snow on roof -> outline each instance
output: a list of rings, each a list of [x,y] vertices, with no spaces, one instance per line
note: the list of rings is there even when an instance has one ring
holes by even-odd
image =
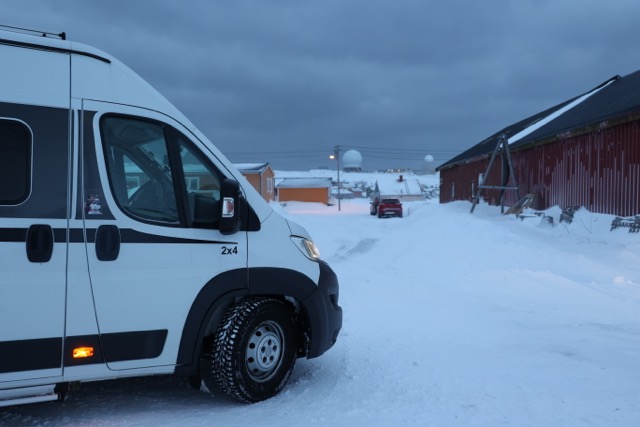
[[[259,172],[266,168],[269,164],[270,163],[234,163],[234,165],[239,171],[244,172]]]
[[[614,79],[605,84],[585,94],[559,109],[538,121],[532,125],[525,128],[508,139],[508,144],[511,144],[523,138],[550,122],[583,102],[593,95],[602,90],[615,81]]]
[[[421,195],[422,191],[418,180],[414,178],[415,179],[404,179],[401,181],[397,180],[378,180],[377,185],[381,195],[400,195],[404,196]]]
[[[331,193],[334,194],[348,195],[352,195],[354,193],[350,190],[345,188],[340,188],[339,192],[337,188],[332,188]]]
[[[350,187],[350,183],[361,183],[361,186],[365,188],[369,187],[374,189],[376,182],[384,181],[397,181],[399,173],[377,172],[346,172],[340,171],[340,177],[342,182],[341,187]],[[315,169],[307,171],[278,170],[274,170],[276,188],[285,178],[302,178],[306,177],[317,178],[321,177],[325,178],[329,178],[336,182],[337,173],[335,169],[331,170],[321,169]],[[405,180],[416,179],[424,186],[440,186],[440,179],[438,174],[432,175],[416,175],[412,173],[406,172],[402,174]]]
[[[329,188],[331,185],[331,178],[285,178],[276,185],[277,188]]]

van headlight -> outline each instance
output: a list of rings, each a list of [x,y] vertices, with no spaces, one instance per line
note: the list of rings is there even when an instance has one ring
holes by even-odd
[[[311,260],[316,261],[320,260],[320,253],[316,245],[310,240],[306,238],[297,236],[291,236],[292,240],[298,248],[305,256]]]

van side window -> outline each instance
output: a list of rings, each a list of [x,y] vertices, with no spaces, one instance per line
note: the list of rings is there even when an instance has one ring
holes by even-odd
[[[220,195],[222,176],[218,170],[204,159],[198,150],[194,149],[184,136],[179,135],[177,139],[180,155],[181,165],[184,176],[187,199],[189,204],[189,211],[191,215],[191,222],[194,227],[215,228],[217,227],[220,215]]]
[[[0,119],[0,205],[16,205],[21,203],[28,198],[30,192],[31,182],[31,133],[27,127],[20,122],[11,120]]]
[[[168,149],[163,126],[153,122],[120,117],[105,117],[100,125],[105,151],[109,179],[112,191],[120,207],[130,215],[146,220],[172,224],[179,224],[179,218],[176,197],[169,160]]]

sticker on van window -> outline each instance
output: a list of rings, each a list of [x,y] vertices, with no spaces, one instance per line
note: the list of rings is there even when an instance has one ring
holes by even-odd
[[[102,200],[98,192],[88,192],[85,200],[84,207],[86,215],[103,215],[102,208]]]

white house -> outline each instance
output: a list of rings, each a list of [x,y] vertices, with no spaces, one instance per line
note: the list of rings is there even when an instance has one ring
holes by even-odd
[[[397,179],[377,180],[375,186],[373,197],[381,199],[388,198],[396,198],[402,201],[420,200],[424,198],[420,184],[417,178],[413,178],[405,179],[402,174]]]

